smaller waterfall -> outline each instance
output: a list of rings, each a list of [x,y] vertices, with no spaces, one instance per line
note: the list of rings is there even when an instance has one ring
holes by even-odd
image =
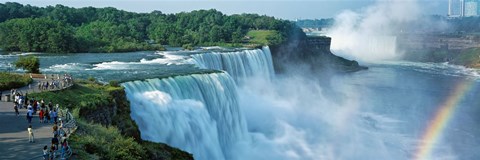
[[[266,46],[261,49],[248,50],[244,50],[235,52],[215,52],[199,54],[191,55],[194,61],[200,68],[209,69],[223,70],[229,73],[235,80],[238,83],[249,77],[253,77],[266,78],[270,81],[274,75],[274,72],[272,58],[270,50],[268,46]]]

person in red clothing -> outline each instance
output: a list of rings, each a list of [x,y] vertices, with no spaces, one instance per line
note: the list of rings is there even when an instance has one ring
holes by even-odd
[[[39,115],[40,123],[43,123],[44,119],[43,121],[44,117],[44,113],[43,109],[40,109]]]

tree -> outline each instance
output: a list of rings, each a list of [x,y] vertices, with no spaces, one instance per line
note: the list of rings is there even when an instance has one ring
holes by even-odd
[[[249,30],[267,30],[276,31],[280,34],[267,38],[274,44],[290,39],[295,39],[292,36],[305,34],[293,22],[255,14],[248,14],[226,15],[214,9],[167,14],[157,11],[149,13],[137,13],[120,10],[111,7],[103,8],[86,7],[82,8],[74,8],[61,5],[38,7],[8,2],[0,5],[0,48],[6,51],[45,52],[63,53],[80,52],[119,52],[163,49],[160,45],[181,46],[187,44],[192,46],[203,45],[212,45],[228,43],[240,43]],[[149,44],[152,40],[160,44],[155,45]]]
[[[20,56],[18,60],[15,63],[15,67],[18,68],[23,68],[25,71],[26,69],[28,73],[40,73],[39,69],[40,67],[39,59],[35,56],[31,55],[29,56]]]

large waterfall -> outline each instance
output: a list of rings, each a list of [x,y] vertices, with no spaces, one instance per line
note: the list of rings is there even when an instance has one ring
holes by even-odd
[[[239,107],[236,87],[232,78],[227,73],[213,73],[211,74],[197,74],[159,79],[150,79],[143,81],[139,81],[127,82],[122,84],[125,88],[128,100],[131,102],[131,115],[138,125],[141,132],[142,139],[158,142],[163,142],[182,149],[192,153],[196,159],[229,159],[230,150],[235,143],[244,141],[247,136],[247,131],[245,121]]]
[[[269,47],[266,46],[261,49],[248,50],[244,50],[235,52],[215,52],[199,54],[191,55],[197,65],[202,68],[209,69],[223,70],[227,72],[234,78],[236,82],[240,82],[250,77],[257,77],[270,79],[274,76],[274,72],[271,54]]]
[[[127,82],[122,84],[125,88],[128,99],[131,103],[131,115],[138,125],[141,132],[142,139],[165,143],[193,153],[194,158],[206,160],[233,159],[239,154],[238,146],[243,146],[247,143],[251,142],[244,116],[240,109],[237,87],[235,81],[240,84],[248,78],[257,78],[270,80],[274,75],[271,53],[267,46],[261,49],[245,50],[234,52],[196,54],[191,57],[199,68],[225,70],[221,73],[197,74],[158,79],[149,79],[142,81]]]

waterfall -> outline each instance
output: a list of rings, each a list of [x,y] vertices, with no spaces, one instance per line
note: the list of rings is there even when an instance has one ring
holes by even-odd
[[[229,159],[230,151],[234,143],[244,141],[247,136],[246,122],[239,108],[237,91],[234,80],[226,73],[212,73],[210,74],[196,74],[159,79],[150,79],[142,81],[136,81],[123,83],[131,108],[131,116],[138,125],[141,132],[142,139],[157,142],[163,142],[187,151],[193,154],[195,159]]]
[[[270,80],[274,77],[274,72],[272,58],[270,50],[268,46],[266,46],[261,49],[245,50],[233,52],[215,52],[199,54],[191,55],[194,61],[200,68],[209,69],[223,70],[227,72],[234,78],[237,83],[241,83],[245,78],[252,77],[265,78]]]

